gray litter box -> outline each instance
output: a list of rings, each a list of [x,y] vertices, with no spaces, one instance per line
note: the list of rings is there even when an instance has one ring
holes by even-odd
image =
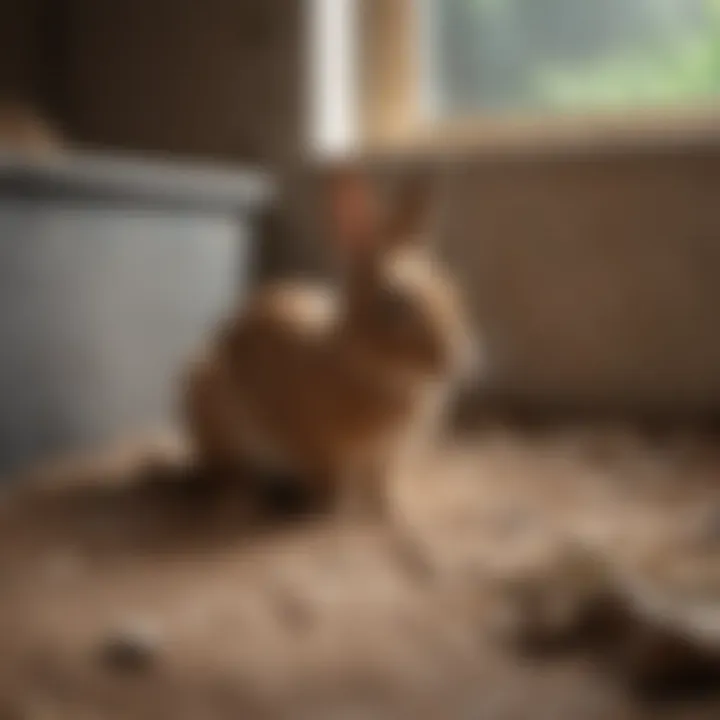
[[[0,158],[0,478],[31,464],[89,448],[172,421],[175,408],[178,371],[201,342],[211,326],[245,288],[251,276],[253,222],[271,198],[270,182],[260,174],[73,154],[50,164],[28,164],[16,158]]]

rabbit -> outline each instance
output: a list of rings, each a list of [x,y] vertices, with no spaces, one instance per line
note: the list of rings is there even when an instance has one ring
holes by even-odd
[[[388,511],[391,482],[415,443],[424,443],[434,432],[459,380],[478,369],[476,347],[459,291],[450,273],[432,256],[426,233],[433,193],[427,184],[417,185],[396,206],[384,209],[361,171],[342,169],[330,173],[329,192],[331,244],[346,269],[339,288],[305,282],[277,282],[259,289],[241,310],[223,325],[202,358],[194,360],[186,377],[183,408],[198,462],[212,467],[259,468],[300,478],[308,488],[347,507],[382,515]]]

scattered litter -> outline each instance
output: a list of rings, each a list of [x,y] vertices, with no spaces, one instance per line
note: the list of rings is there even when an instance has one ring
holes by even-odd
[[[589,656],[626,688],[644,700],[667,701],[720,692],[720,645],[712,635],[696,632],[689,615],[675,612],[652,594],[663,593],[659,590],[631,588],[605,566],[603,558],[586,549],[570,545],[570,552],[558,556],[553,564],[507,581],[500,595],[495,626],[497,638],[516,651],[537,658],[551,655],[581,653]]]

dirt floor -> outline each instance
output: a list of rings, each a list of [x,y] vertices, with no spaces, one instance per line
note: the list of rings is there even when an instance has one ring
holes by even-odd
[[[159,477],[154,450],[121,451],[37,476],[0,500],[0,720],[137,720],[292,719],[563,720],[720,717],[720,702],[651,703],[634,698],[617,679],[586,656],[573,655],[540,661],[523,657],[502,640],[497,588],[510,573],[529,571],[567,542],[581,543],[610,559],[620,577],[647,580],[688,607],[700,595],[712,611],[720,599],[720,446],[713,437],[687,431],[651,436],[619,425],[525,433],[497,427],[446,444],[398,487],[396,505],[404,543],[386,526],[305,518],[280,523],[261,518],[239,491],[208,497],[191,493],[168,477]],[[710,619],[705,634],[720,631]]]

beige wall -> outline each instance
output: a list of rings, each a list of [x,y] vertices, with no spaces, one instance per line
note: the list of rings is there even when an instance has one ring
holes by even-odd
[[[477,163],[457,190],[450,249],[471,294],[477,316],[487,331],[490,353],[496,352],[502,385],[513,392],[561,400],[664,403],[694,407],[720,403],[720,337],[716,315],[720,306],[720,146],[677,152],[599,153],[593,157],[554,158]]]

